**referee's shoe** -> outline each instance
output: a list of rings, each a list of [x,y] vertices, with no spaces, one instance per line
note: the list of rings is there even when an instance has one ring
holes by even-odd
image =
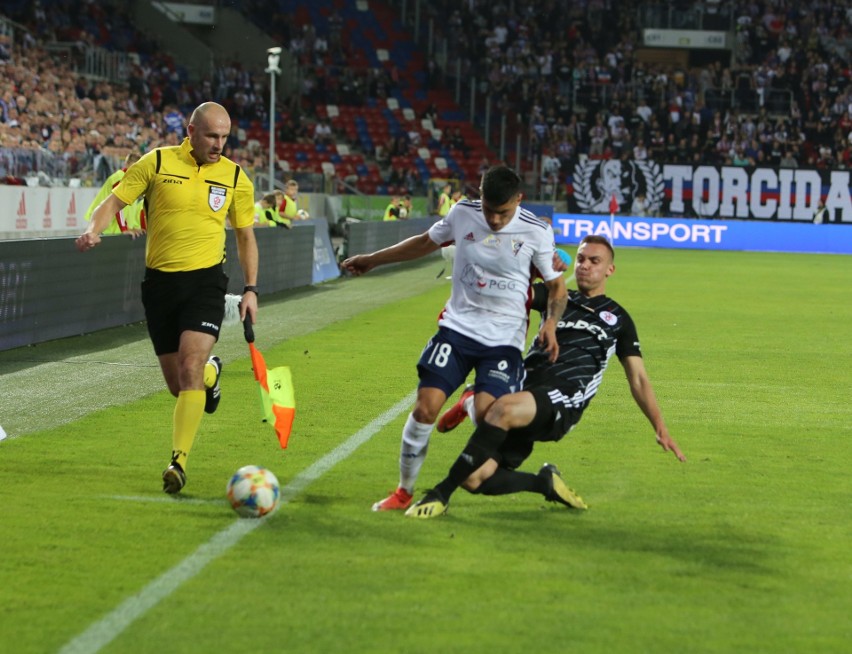
[[[221,391],[219,382],[223,365],[219,357],[214,355],[210,357],[208,361],[205,365],[204,378],[206,396],[204,409],[206,413],[211,414],[217,410],[221,397]]]
[[[544,478],[548,484],[548,489],[545,495],[545,499],[552,502],[558,502],[570,508],[581,510],[587,509],[588,507],[580,496],[574,491],[566,485],[558,468],[554,464],[545,463],[538,472],[538,476]]]
[[[176,494],[186,485],[186,475],[182,467],[177,461],[177,457],[174,457],[169,465],[164,471],[162,476],[163,482],[163,491],[169,494]]]

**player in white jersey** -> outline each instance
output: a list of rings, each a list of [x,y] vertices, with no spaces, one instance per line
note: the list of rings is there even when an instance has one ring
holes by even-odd
[[[497,231],[493,230],[483,217],[481,201],[458,202],[445,219],[432,226],[427,234],[437,244],[455,242],[452,295],[439,319],[439,324],[472,338],[486,346],[508,345],[524,350],[529,316],[531,270],[549,270],[554,250],[552,228],[519,206],[510,222]]]
[[[446,400],[462,384],[472,370],[476,370],[474,403],[476,414],[480,418],[495,399],[519,389],[523,378],[522,351],[529,322],[530,284],[535,276],[541,276],[548,289],[548,316],[561,316],[566,305],[567,293],[559,273],[552,266],[555,249],[552,228],[519,206],[522,198],[520,177],[510,168],[497,165],[483,175],[481,186],[482,201],[461,201],[441,220],[424,233],[368,255],[356,255],[345,260],[342,266],[353,275],[360,275],[379,265],[416,259],[436,251],[442,246],[454,242],[456,247],[451,296],[439,318],[439,329],[424,349],[417,367],[420,380],[416,403],[403,428],[400,458],[400,479],[398,487],[390,496],[373,505],[373,510],[401,510],[410,507],[415,483],[426,454],[433,425]],[[555,319],[548,318],[540,325],[539,338],[548,356],[555,361],[558,354]]]

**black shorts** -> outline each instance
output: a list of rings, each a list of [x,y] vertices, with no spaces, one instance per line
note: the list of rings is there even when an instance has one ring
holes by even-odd
[[[148,268],[141,286],[141,295],[146,317],[148,330],[157,356],[178,352],[181,333],[186,330],[212,334],[217,340],[224,316],[225,305],[224,301],[228,280],[220,264],[210,268],[181,272],[165,272]]]
[[[500,448],[498,462],[503,468],[516,469],[530,456],[535,442],[558,441],[579,422],[583,409],[569,406],[570,400],[564,389],[556,389],[552,387],[535,386],[524,390],[532,394],[536,403],[536,414],[531,423],[525,427],[510,430],[506,439]]]

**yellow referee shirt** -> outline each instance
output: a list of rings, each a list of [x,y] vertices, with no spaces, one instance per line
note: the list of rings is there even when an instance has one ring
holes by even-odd
[[[236,163],[224,157],[211,164],[198,165],[192,156],[189,139],[185,138],[181,145],[154,149],[129,168],[124,178],[113,192],[121,201],[130,204],[144,193],[147,222],[146,267],[168,272],[187,271],[211,267],[223,261],[225,256],[225,222],[226,216],[234,228],[251,227],[254,221],[254,188],[252,182]]]

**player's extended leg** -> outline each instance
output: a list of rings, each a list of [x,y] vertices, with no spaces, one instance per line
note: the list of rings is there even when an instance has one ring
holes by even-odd
[[[216,339],[210,334],[186,330],[182,332],[178,353],[159,356],[161,367],[171,391],[175,394],[174,384],[176,379],[177,389],[177,398],[173,418],[173,442],[171,463],[163,473],[164,491],[168,493],[178,493],[186,482],[185,472],[187,458],[191,449],[203,415],[206,399],[204,380],[204,370]]]
[[[583,509],[587,508],[581,497],[566,486],[557,467],[550,464],[544,464],[538,474],[526,473],[498,466],[503,446],[509,437],[509,430],[520,430],[531,425],[536,429],[552,424],[552,412],[550,404],[545,404],[542,412],[535,396],[527,391],[503,396],[490,406],[483,421],[475,431],[464,450],[451,468],[447,477],[406,512],[408,517],[429,518],[446,513],[451,494],[462,484],[469,492],[491,495],[499,495],[527,491],[541,494],[549,501],[559,502],[571,508]],[[517,441],[512,441],[512,465],[518,465],[532,452],[532,442],[518,431],[512,431]],[[538,413],[544,413],[537,422]]]
[[[506,439],[509,428],[527,426],[535,416],[536,405],[531,393],[521,392],[503,396],[490,404],[483,421],[479,424],[461,454],[452,465],[446,478],[439,483],[406,513],[409,517],[433,517],[445,512],[453,492],[476,473],[481,476],[470,481],[471,486],[479,486],[480,480],[493,473],[500,447]]]
[[[400,456],[400,485],[392,495],[373,505],[373,511],[406,509],[410,506],[415,483],[425,458],[433,425],[446,399],[463,383],[472,369],[477,349],[483,346],[462,335],[441,327],[424,348],[417,365],[418,375],[420,380],[415,407],[407,420],[403,431]]]
[[[542,495],[549,501],[560,503],[572,509],[584,509],[588,508],[582,498],[574,491],[566,485],[558,468],[554,464],[545,463],[537,474],[499,467],[496,461],[490,460],[461,485],[471,493],[487,495],[503,495],[524,492],[530,492]]]
[[[404,510],[410,506],[415,483],[427,454],[429,440],[434,422],[447,397],[443,390],[431,387],[420,387],[418,391],[416,403],[403,428],[399,459],[400,479],[398,487],[390,496],[372,505],[373,511]]]
[[[529,456],[533,448],[533,441],[551,432],[555,425],[552,403],[529,392],[505,397],[505,401],[495,404],[485,419],[512,426],[500,455],[504,465],[499,466],[493,458],[469,476],[462,484],[465,489],[475,494],[500,495],[522,492],[534,492],[542,495],[549,501],[562,503],[570,508],[579,509],[587,508],[581,497],[566,485],[556,465],[545,463],[537,474],[522,472],[515,469]]]

